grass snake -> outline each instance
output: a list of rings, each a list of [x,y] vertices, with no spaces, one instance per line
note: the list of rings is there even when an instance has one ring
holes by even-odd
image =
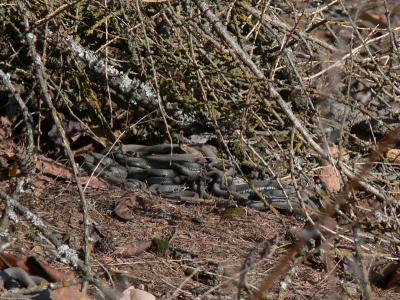
[[[167,197],[177,198],[182,197],[200,198],[219,197],[235,200],[238,204],[252,207],[261,210],[265,210],[270,207],[259,198],[262,194],[269,204],[280,210],[291,212],[301,215],[304,213],[294,187],[289,185],[281,184],[274,180],[255,180],[245,183],[238,183],[235,168],[230,161],[219,158],[215,147],[203,144],[190,146],[191,151],[185,153],[178,144],[162,144],[150,146],[135,145],[121,145],[111,150],[107,149],[102,153],[109,153],[108,158],[100,153],[90,153],[85,158],[84,167],[91,172],[96,168],[95,176],[100,176],[112,183],[133,191],[144,190]],[[304,195],[303,200],[307,209],[313,210],[317,209],[317,205],[308,197]]]

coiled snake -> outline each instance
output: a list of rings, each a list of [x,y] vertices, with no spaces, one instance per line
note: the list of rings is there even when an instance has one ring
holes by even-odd
[[[236,170],[231,162],[218,158],[215,147],[203,144],[183,147],[175,144],[161,144],[152,146],[132,145],[123,145],[110,150],[106,149],[104,153],[110,153],[107,157],[103,154],[97,153],[91,153],[85,157],[85,167],[91,172],[96,169],[95,175],[99,175],[111,183],[116,184],[133,191],[144,190],[170,198],[179,198],[184,197],[201,198],[220,197],[234,200],[240,205],[244,205],[263,210],[268,209],[271,205],[278,209],[303,215],[304,211],[301,206],[295,190],[292,186],[281,184],[273,180],[255,180],[246,183],[235,174]],[[305,194],[303,198],[306,208],[314,210],[318,207]],[[267,202],[261,200],[260,197],[264,197]]]

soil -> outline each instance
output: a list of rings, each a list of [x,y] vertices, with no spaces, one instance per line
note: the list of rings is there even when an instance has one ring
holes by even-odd
[[[317,250],[311,245],[304,249],[302,255],[291,259],[285,258],[296,236],[305,227],[305,222],[289,215],[246,209],[244,214],[226,214],[211,201],[203,201],[197,204],[180,203],[142,193],[134,193],[111,187],[108,189],[87,189],[86,195],[90,205],[90,215],[95,225],[93,229],[92,268],[109,285],[120,291],[132,285],[145,289],[160,299],[236,299],[240,285],[241,298],[247,298],[266,282],[273,280],[272,288],[265,295],[267,299],[354,299],[360,297],[359,285],[351,274],[353,257],[350,251],[355,246],[339,237],[323,244]],[[47,184],[40,188],[38,183],[35,193],[25,193],[20,202],[44,220],[50,229],[83,257],[81,236],[83,236],[82,215],[79,203],[79,196],[75,185],[47,178]],[[7,251],[40,258],[54,268],[63,271],[69,271],[66,266],[58,262],[54,254],[54,247],[37,232],[33,232],[23,219],[13,226],[13,234],[16,240]],[[126,221],[118,219],[113,212],[115,205],[122,200],[130,200],[132,220]],[[169,240],[169,249],[165,254],[155,253],[149,245],[154,238]],[[384,290],[373,286],[373,292],[378,299],[394,299],[400,297],[395,290]],[[376,245],[364,243],[368,250],[363,259],[372,261],[367,254],[376,252]],[[290,263],[288,272],[284,272],[282,266],[276,275],[271,275],[282,261]],[[90,293],[94,299],[100,298],[98,291],[91,288]],[[246,280],[240,278],[240,274],[246,274]],[[342,227],[342,236],[347,234]]]

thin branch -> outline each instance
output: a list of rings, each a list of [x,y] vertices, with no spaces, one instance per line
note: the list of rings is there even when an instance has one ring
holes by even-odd
[[[75,180],[76,182],[79,193],[83,212],[84,232],[84,242],[85,264],[85,276],[89,276],[90,272],[90,229],[90,221],[88,204],[85,197],[82,187],[79,174],[79,170],[74,158],[70,145],[65,133],[64,129],[58,116],[58,112],[54,106],[48,90],[47,81],[47,75],[43,64],[41,58],[37,52],[35,44],[36,38],[34,34],[30,30],[29,23],[26,10],[22,3],[19,3],[20,8],[24,16],[24,20],[23,20],[26,32],[25,36],[29,46],[29,53],[33,60],[37,78],[39,82],[43,95],[45,101],[49,109],[58,131],[62,139],[65,152],[71,163]]]

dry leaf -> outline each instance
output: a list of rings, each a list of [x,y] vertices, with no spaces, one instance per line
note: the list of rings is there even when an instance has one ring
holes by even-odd
[[[367,21],[375,25],[379,25],[381,27],[386,28],[387,26],[387,22],[386,17],[382,14],[378,14],[380,15],[370,13],[370,12],[365,11],[360,15],[360,19]]]
[[[59,282],[71,280],[75,277],[73,273],[61,271],[57,270],[42,262],[33,256],[27,257],[22,257],[18,256],[8,253],[2,253],[0,256],[0,265],[1,269],[13,267],[18,267],[24,270],[30,275],[35,276],[39,276],[45,279],[49,282]],[[80,292],[81,284],[65,287],[55,290],[49,290],[50,298],[54,300],[63,300],[72,299],[91,300],[84,293]],[[47,295],[47,290],[43,292]]]
[[[187,154],[193,155],[196,159],[201,160],[205,160],[205,158],[202,152],[186,144],[180,144],[180,149]]]
[[[143,290],[137,289],[132,286],[123,291],[122,296],[120,299],[121,300],[154,300],[156,299],[155,296]]]
[[[21,173],[21,171],[17,162],[15,160],[13,164],[8,170],[8,176],[11,177],[16,177],[20,175]]]
[[[36,168],[40,173],[54,176],[55,177],[65,179],[71,181],[75,181],[73,175],[72,170],[53,160],[40,155],[36,163]],[[81,184],[85,184],[89,181],[89,186],[95,188],[107,188],[108,184],[103,180],[96,177],[90,177],[84,176],[86,177],[81,177]]]
[[[133,243],[131,243],[120,248],[115,253],[124,257],[131,257],[136,256],[146,251],[151,245],[151,241],[149,240],[147,241],[137,241]]]
[[[76,285],[74,286],[64,287],[59,289],[53,290],[50,291],[50,299],[55,300],[72,300],[70,299],[79,300],[92,300],[88,296],[81,292],[80,291],[80,286]]]
[[[47,158],[43,156],[39,156],[39,158],[36,163],[36,167],[40,172],[44,174],[48,174],[53,176],[58,177],[65,179],[72,180],[73,178],[73,174],[71,170],[57,162],[51,159]]]
[[[330,154],[333,158],[338,159],[340,155],[341,160],[346,161],[348,161],[350,157],[348,153],[347,153],[345,149],[341,149],[341,151],[336,147],[331,147],[330,146],[329,151]]]
[[[105,189],[109,186],[107,182],[106,182],[102,179],[95,177],[89,177],[85,176],[80,178],[81,179],[81,183],[82,185],[86,185],[89,182],[88,186],[94,188]]]
[[[386,156],[386,157],[390,162],[395,163],[400,163],[400,149],[391,149],[387,151]]]
[[[142,202],[141,196],[134,194],[130,194],[129,196],[125,198],[120,200],[116,207],[115,206],[114,212],[119,218],[125,221],[130,221],[133,217],[133,209],[138,202]]]
[[[328,192],[330,192],[334,193],[340,191],[343,185],[343,182],[339,172],[338,171],[333,165],[328,165],[321,168],[319,177],[323,185],[324,185]]]

